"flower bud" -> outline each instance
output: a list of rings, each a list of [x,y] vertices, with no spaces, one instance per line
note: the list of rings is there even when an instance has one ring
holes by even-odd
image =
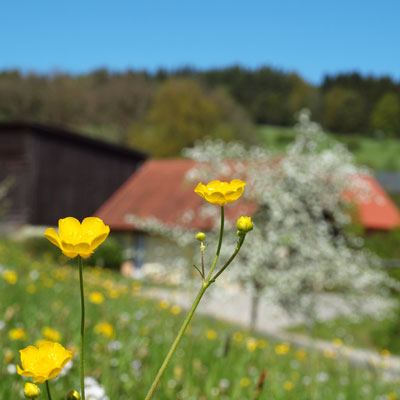
[[[206,234],[203,232],[198,232],[196,235],[196,239],[201,242],[203,242],[206,238]]]
[[[253,228],[253,223],[251,219],[251,217],[243,216],[239,218],[237,222],[237,228],[240,233],[246,233],[252,230]]]
[[[26,384],[25,382],[24,393],[25,397],[29,399],[33,399],[37,398],[40,394],[40,390],[38,386],[32,383],[28,382]]]
[[[66,399],[67,400],[80,400],[81,398],[81,397],[78,391],[76,390],[72,390],[67,394]]]

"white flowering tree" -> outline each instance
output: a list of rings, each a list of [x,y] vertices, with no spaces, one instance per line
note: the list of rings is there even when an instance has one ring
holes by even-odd
[[[369,173],[354,166],[353,158],[346,148],[326,136],[317,124],[311,122],[308,111],[299,113],[299,121],[296,127],[298,133],[294,141],[280,157],[273,156],[259,146],[246,149],[242,144],[206,141],[199,143],[193,148],[185,150],[184,155],[199,162],[199,166],[189,172],[187,178],[194,181],[207,181],[225,176],[242,179],[247,182],[244,198],[258,207],[253,217],[254,229],[236,262],[230,267],[228,276],[248,289],[252,296],[251,325],[255,325],[260,297],[266,297],[281,305],[289,312],[300,312],[310,319],[314,314],[314,307],[319,293],[330,291],[351,294],[353,299],[372,294],[384,294],[385,288],[395,285],[381,268],[377,257],[361,249],[362,239],[345,234],[345,227],[350,221],[351,208],[343,202],[343,195],[347,190],[358,196],[369,196],[368,189],[356,176]],[[207,204],[202,211],[202,215],[211,215],[218,210]],[[185,244],[194,236],[189,232],[187,240],[181,240],[184,234],[181,230],[175,237]]]

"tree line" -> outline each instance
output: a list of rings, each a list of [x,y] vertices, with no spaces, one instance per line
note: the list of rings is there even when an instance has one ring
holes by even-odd
[[[0,72],[0,119],[6,120],[27,119],[68,126],[108,140],[138,147],[160,157],[178,154],[181,148],[193,144],[196,139],[206,136],[225,139],[239,139],[249,142],[257,141],[253,125],[262,124],[288,126],[293,124],[296,112],[305,107],[312,111],[313,118],[327,130],[339,133],[360,133],[373,136],[400,136],[400,83],[388,77],[363,76],[358,73],[327,75],[320,86],[309,84],[300,75],[266,67],[255,69],[234,66],[222,69],[199,70],[186,68],[171,71],[162,69],[152,74],[146,71],[112,72],[106,69],[99,69],[86,74],[74,75],[63,73],[41,74],[32,73],[24,74],[16,70],[7,70]]]

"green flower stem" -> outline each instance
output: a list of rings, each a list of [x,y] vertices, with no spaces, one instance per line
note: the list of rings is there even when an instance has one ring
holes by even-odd
[[[218,245],[215,258],[213,264],[209,273],[207,277],[206,282],[209,282],[216,265],[219,257],[222,244],[224,228],[224,206],[221,206],[221,217],[220,232]]]
[[[223,266],[214,276],[211,280],[211,282],[215,281],[230,264],[234,259],[240,250],[240,249],[242,246],[246,236],[246,234],[244,234],[239,238],[238,243],[233,253],[226,263]]]
[[[81,324],[80,335],[81,339],[80,354],[80,373],[81,395],[81,400],[85,400],[84,374],[84,347],[85,341],[84,343],[85,329],[85,309],[84,296],[83,275],[82,258],[78,255],[79,270],[80,284],[81,310]]]
[[[200,301],[208,287],[209,287],[210,283],[204,283],[201,288],[183,324],[168,353],[157,374],[144,400],[149,400],[152,396],[160,380],[160,379],[169,363],[175,351],[185,332],[187,327],[189,324]]]
[[[51,394],[49,386],[48,380],[46,380],[46,387],[48,398],[48,400],[52,400]]]
[[[223,238],[224,224],[224,208],[225,207],[221,206],[221,219],[219,239],[216,256],[206,281],[203,280],[202,286],[182,326],[170,348],[147,394],[144,400],[150,400],[163,374],[169,363],[191,320],[200,301],[208,287],[210,286],[213,281],[210,278],[215,267],[217,263],[221,248]]]

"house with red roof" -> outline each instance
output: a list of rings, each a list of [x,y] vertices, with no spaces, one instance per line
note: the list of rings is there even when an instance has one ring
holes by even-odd
[[[202,198],[194,194],[194,187],[193,182],[187,182],[185,178],[189,170],[195,167],[195,161],[183,159],[177,160],[148,160],[98,209],[95,215],[101,218],[110,227],[112,231],[138,233],[140,229],[134,225],[132,215],[141,219],[154,218],[166,225],[183,227],[195,231],[207,231],[212,229],[214,221],[199,217],[199,211],[204,203]],[[346,194],[346,198],[355,203],[358,210],[358,222],[367,230],[389,230],[400,226],[400,213],[396,206],[387,194],[373,177],[367,176],[362,176],[358,178],[368,183],[370,195],[362,197]],[[226,207],[226,219],[234,221],[241,215],[253,215],[257,208],[257,204],[241,201]],[[136,246],[143,247],[143,237],[136,234]]]
[[[211,230],[213,221],[199,218],[196,212],[204,202],[200,197],[195,195],[193,183],[186,182],[185,177],[189,170],[195,166],[195,161],[184,159],[178,160],[149,160],[144,163],[137,172],[133,173],[128,179],[97,211],[95,215],[103,219],[113,231],[127,232],[136,230],[129,216],[134,215],[140,218],[155,218],[166,225],[179,226],[195,230]],[[368,183],[370,195],[362,197],[346,194],[346,199],[353,201],[356,205],[358,212],[358,222],[367,230],[389,230],[400,226],[400,212],[391,199],[374,178],[370,176],[356,177]],[[234,220],[242,214],[251,215],[257,210],[257,205],[239,201],[226,209],[226,218]],[[193,218],[186,219],[183,217],[189,213],[194,214]]]

